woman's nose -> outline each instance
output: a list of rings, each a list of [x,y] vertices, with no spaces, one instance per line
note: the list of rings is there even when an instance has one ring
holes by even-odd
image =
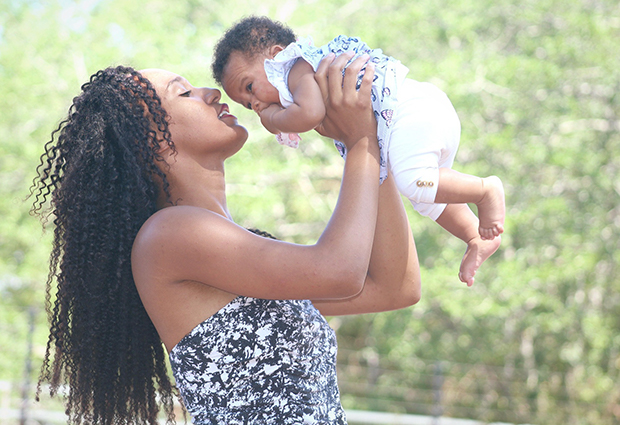
[[[203,92],[202,96],[206,103],[210,104],[211,103],[217,103],[221,98],[221,91],[215,88],[206,88],[206,87],[201,89]]]

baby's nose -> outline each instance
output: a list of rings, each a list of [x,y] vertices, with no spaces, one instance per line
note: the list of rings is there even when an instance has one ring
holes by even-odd
[[[254,98],[252,101],[252,109],[257,113],[261,113],[259,112],[263,109],[262,104],[258,99]]]

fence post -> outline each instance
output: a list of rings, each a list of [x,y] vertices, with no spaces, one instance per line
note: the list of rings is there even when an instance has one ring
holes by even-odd
[[[444,379],[442,371],[442,366],[441,362],[437,361],[434,366],[433,381],[433,403],[432,414],[433,418],[432,425],[439,425],[439,420],[443,413],[443,409],[441,404],[442,400],[442,391],[443,383]]]

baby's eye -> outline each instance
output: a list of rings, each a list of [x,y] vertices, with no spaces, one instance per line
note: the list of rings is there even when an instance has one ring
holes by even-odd
[[[246,87],[247,91],[251,93],[252,91],[252,83],[249,83]]]
[[[245,105],[246,108],[250,110],[252,110],[252,108],[251,103],[249,103]]]
[[[191,93],[191,90],[184,92],[180,94],[180,96],[185,97],[190,97]]]

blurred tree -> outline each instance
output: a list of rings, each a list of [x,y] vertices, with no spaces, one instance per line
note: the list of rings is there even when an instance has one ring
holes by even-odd
[[[339,336],[342,394],[345,407],[429,414],[436,408],[434,395],[437,373],[443,373],[443,414],[492,421],[550,424],[620,424],[620,177],[619,58],[620,8],[616,0],[504,0],[500,1],[312,0],[265,1],[251,5],[244,1],[82,0],[6,0],[0,3],[0,182],[0,380],[21,380],[29,305],[42,309],[49,237],[29,215],[26,197],[42,148],[82,85],[96,70],[113,64],[165,68],[184,75],[196,85],[213,85],[209,68],[212,48],[223,31],[243,15],[265,14],[289,23],[299,36],[312,36],[318,45],[341,33],[360,36],[373,47],[379,47],[409,67],[411,78],[435,83],[450,96],[462,121],[462,139],[455,169],[478,175],[498,174],[506,184],[508,216],[501,249],[480,269],[475,287],[465,289],[456,277],[463,245],[408,207],[423,270],[423,300],[414,308],[388,313],[330,319]],[[245,148],[227,163],[229,204],[233,216],[241,225],[261,228],[293,242],[312,243],[318,238],[336,200],[342,163],[330,141],[309,132],[296,152],[278,145],[249,111],[230,105],[252,134]],[[38,357],[46,337],[45,314],[38,314],[34,351]]]

